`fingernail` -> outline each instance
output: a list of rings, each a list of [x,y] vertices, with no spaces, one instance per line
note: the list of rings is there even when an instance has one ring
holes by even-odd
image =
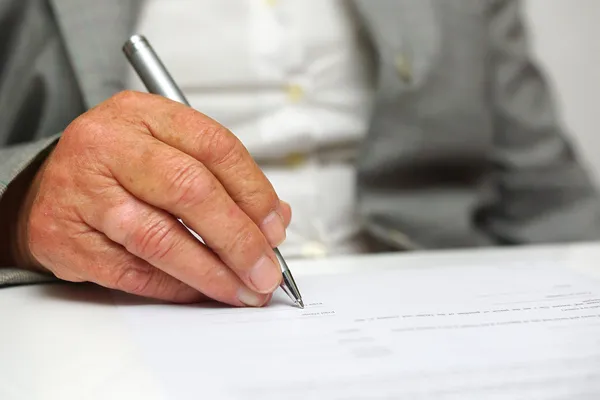
[[[279,212],[274,211],[267,216],[263,222],[261,228],[262,231],[272,247],[276,247],[280,245],[286,238],[286,234],[285,227],[283,223],[283,219]]]
[[[277,287],[282,279],[281,270],[269,257],[265,255],[255,264],[250,273],[250,280],[258,292],[263,293],[269,293],[274,291]]]
[[[239,301],[247,306],[254,307],[260,307],[264,303],[264,299],[257,294],[242,286],[238,291],[237,297]]]
[[[278,210],[284,223],[285,223],[285,219],[283,213],[283,211],[284,205],[289,211],[291,215],[292,210],[290,204],[284,201],[280,200],[281,206],[279,210]]]

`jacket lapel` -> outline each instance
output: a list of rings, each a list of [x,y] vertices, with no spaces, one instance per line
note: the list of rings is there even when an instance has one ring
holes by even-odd
[[[73,65],[87,105],[91,107],[123,89],[124,85],[123,81],[128,63],[120,50],[125,41],[132,33],[140,6],[142,0],[50,0],[60,25],[66,45],[72,59]]]
[[[396,80],[400,78],[406,86],[418,85],[424,81],[426,76],[434,65],[435,57],[439,52],[441,44],[440,35],[440,27],[435,0],[354,0],[359,15],[362,19],[370,35],[381,64],[380,74],[393,74]]]
[[[91,107],[123,89],[127,63],[121,51],[122,44],[133,32],[142,0],[50,0],[57,16],[79,81],[87,104]],[[400,76],[403,85],[408,88],[422,83],[433,65],[440,46],[440,25],[436,11],[435,0],[353,0],[360,18],[369,34],[380,62],[380,73],[397,81]],[[388,79],[382,81],[389,83]]]

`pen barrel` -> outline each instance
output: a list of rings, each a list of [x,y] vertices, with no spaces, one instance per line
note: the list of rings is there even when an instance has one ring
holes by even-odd
[[[157,94],[189,106],[189,103],[146,38],[140,35],[134,35],[123,45],[123,51],[131,64],[147,89],[150,93]]]
[[[140,35],[134,35],[127,40],[123,46],[122,50],[132,66],[150,93],[156,94],[189,106],[191,106],[150,44],[144,36]],[[298,288],[286,263],[278,249],[274,249],[276,255],[282,269],[283,277],[281,287],[295,303],[302,308],[304,308],[304,304]],[[201,237],[186,226],[195,237],[202,241]],[[185,227],[185,222],[179,220]]]

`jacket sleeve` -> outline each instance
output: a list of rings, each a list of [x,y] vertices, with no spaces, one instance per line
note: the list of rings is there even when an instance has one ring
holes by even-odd
[[[57,140],[60,135],[56,135],[47,138],[24,144],[2,148],[0,148],[0,206],[4,205],[3,201],[9,185],[12,182],[24,171],[34,163],[42,160],[47,152]],[[46,282],[54,279],[53,277],[31,271],[20,269],[16,267],[10,268],[0,268],[0,287]],[[2,209],[0,212],[0,220],[6,222],[3,217],[12,211]],[[0,237],[3,241],[9,239],[10,232],[2,231]],[[3,223],[0,229],[4,230],[9,228]]]
[[[480,226],[501,243],[516,244],[597,240],[600,236],[600,200],[594,184],[583,163],[578,157],[569,134],[562,129],[552,101],[552,96],[544,76],[532,60],[521,10],[522,4],[519,0],[490,0],[486,16],[489,27],[489,43],[490,83],[489,98],[494,115],[494,169],[490,180],[493,195],[487,205],[479,211],[477,219]]]
[[[0,215],[5,216],[13,212],[6,201],[11,192],[11,184],[29,168],[34,166],[46,156],[47,152],[60,138],[60,133],[72,120],[86,110],[68,55],[49,2],[42,0],[3,0],[0,9],[0,207]],[[0,286],[42,282],[52,278],[31,272],[14,268],[0,268]],[[0,237],[5,248],[11,234],[4,217],[0,222]]]

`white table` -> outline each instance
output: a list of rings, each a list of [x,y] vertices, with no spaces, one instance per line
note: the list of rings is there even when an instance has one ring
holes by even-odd
[[[53,284],[0,289],[0,400],[27,399],[61,400],[80,399],[157,399],[155,386],[130,337],[109,291],[94,286],[60,285]],[[579,244],[502,249],[395,254],[294,262],[290,265],[295,275],[327,271],[336,274],[363,268],[382,268],[423,267],[444,265],[497,263],[546,259],[550,258],[559,260],[566,266],[600,278],[600,244]]]

